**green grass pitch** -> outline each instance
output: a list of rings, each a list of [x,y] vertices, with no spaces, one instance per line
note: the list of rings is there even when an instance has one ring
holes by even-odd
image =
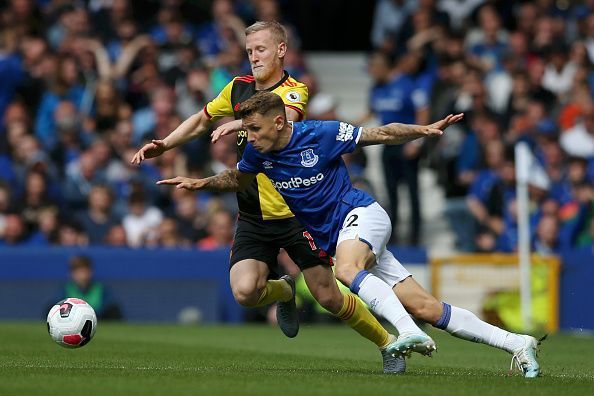
[[[510,357],[505,353],[485,346],[456,339],[442,332],[431,331],[438,345],[438,351],[432,359],[416,355],[409,361],[406,375],[390,376],[381,373],[381,356],[372,344],[362,339],[345,326],[302,326],[299,337],[287,340],[278,329],[265,326],[209,326],[193,327],[162,325],[128,325],[100,323],[95,339],[81,350],[67,350],[55,345],[46,332],[45,323],[0,323],[0,395],[182,395],[273,395],[278,396],[305,395],[481,395],[513,396],[536,395],[594,395],[594,338],[563,335],[553,335],[542,345],[540,358],[543,376],[535,380],[527,380],[518,375],[508,376]]]

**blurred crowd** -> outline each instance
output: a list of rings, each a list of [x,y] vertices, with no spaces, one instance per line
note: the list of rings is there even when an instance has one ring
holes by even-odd
[[[511,252],[517,249],[518,236],[514,144],[526,141],[535,157],[529,183],[531,238],[534,251],[550,255],[562,249],[594,245],[594,0],[562,1],[544,0],[522,1],[448,0],[379,0],[377,4],[371,40],[376,51],[370,59],[370,73],[376,84],[370,95],[370,108],[380,119],[401,122],[394,110],[409,105],[406,114],[416,116],[416,120],[436,120],[450,113],[465,113],[464,123],[449,128],[443,137],[416,147],[404,148],[397,154],[399,169],[409,169],[413,176],[404,175],[400,181],[409,186],[413,215],[418,197],[418,169],[413,163],[419,156],[437,171],[447,199],[445,213],[457,237],[457,248],[462,251]],[[418,240],[413,234],[410,239],[414,245]],[[398,103],[390,105],[389,98]]]
[[[203,2],[111,0],[68,1],[60,0],[0,0],[0,245],[50,245],[73,246],[98,245],[140,247],[194,247],[209,249],[229,246],[233,236],[236,202],[233,194],[191,193],[154,185],[156,180],[177,175],[207,176],[236,165],[235,137],[230,136],[211,146],[209,136],[137,166],[129,164],[133,154],[146,140],[163,138],[186,118],[198,111],[235,76],[251,72],[244,50],[244,28],[257,20],[283,20],[276,0],[216,0]],[[291,49],[286,60],[287,68],[296,75],[305,73],[297,36],[291,26]]]
[[[244,50],[244,27],[257,20],[278,20],[288,28],[290,41],[284,67],[310,90],[309,118],[336,119],[337,101],[330,95],[318,92],[318,84],[303,60],[298,32],[283,17],[278,0],[147,1],[121,0],[3,0],[0,9],[0,246],[15,245],[194,247],[209,249],[230,245],[237,208],[234,194],[191,193],[154,185],[156,180],[177,175],[205,177],[236,165],[235,139],[232,135],[211,146],[208,136],[136,166],[129,164],[133,154],[146,140],[164,138],[183,120],[199,110],[235,76],[251,72]],[[530,217],[534,250],[547,254],[569,247],[592,246],[594,234],[594,1],[378,0],[370,38],[369,72],[375,84],[370,93],[370,114],[389,122],[429,122],[450,113],[465,112],[465,122],[449,129],[442,139],[385,151],[383,161],[390,198],[388,211],[398,227],[398,184],[407,184],[412,222],[408,239],[394,242],[421,245],[418,179],[419,163],[436,169],[446,197],[446,214],[457,237],[457,248],[464,251],[515,251],[518,239],[515,192],[514,143],[527,141],[544,172],[534,172],[530,187]],[[366,162],[362,151],[345,158],[357,186],[369,190],[369,183],[363,178]]]

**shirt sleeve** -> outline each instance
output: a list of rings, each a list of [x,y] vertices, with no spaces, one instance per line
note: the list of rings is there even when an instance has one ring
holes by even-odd
[[[308,101],[308,90],[305,84],[300,83],[294,80],[291,80],[291,84],[284,86],[279,87],[275,92],[280,96],[284,103],[286,107],[290,108],[296,111],[301,115],[299,121],[305,118],[306,114],[306,108]]]
[[[240,172],[253,174],[262,173],[262,170],[260,166],[261,162],[258,158],[257,153],[253,147],[248,143],[244,152],[241,160],[237,164],[237,168]]]
[[[322,150],[330,156],[330,157],[335,159],[346,153],[350,153],[354,151],[361,134],[361,127],[358,127],[345,122],[335,121],[319,121],[320,125],[317,129],[317,134]]]
[[[215,121],[223,117],[230,116],[234,115],[233,109],[231,101],[231,92],[233,85],[233,81],[232,81],[226,85],[224,89],[220,92],[218,96],[211,101],[205,106],[203,110],[209,119],[210,120]]]

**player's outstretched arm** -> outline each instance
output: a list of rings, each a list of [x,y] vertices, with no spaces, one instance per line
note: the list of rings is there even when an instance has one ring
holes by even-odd
[[[214,145],[221,137],[237,132],[243,129],[241,119],[237,119],[223,124],[216,128],[211,134],[211,141]],[[296,111],[292,109],[287,107],[286,109],[287,119],[293,121],[297,121],[301,118],[300,114]]]
[[[205,190],[215,192],[231,192],[242,191],[246,189],[257,175],[249,173],[243,173],[236,169],[230,169],[222,172],[214,176],[202,179],[195,179],[184,177],[177,177],[170,179],[160,180],[155,184],[162,185],[174,185],[177,189],[198,190]]]
[[[172,132],[165,138],[161,140],[153,140],[149,143],[145,144],[132,158],[131,163],[136,164],[140,164],[143,160],[159,156],[164,152],[187,142],[198,137],[207,131],[210,125],[210,121],[203,111],[199,112],[189,117],[183,122]]]
[[[432,137],[441,136],[447,127],[459,121],[463,118],[463,113],[455,115],[451,114],[443,119],[432,124],[423,126],[419,125],[393,123],[377,127],[362,127],[361,136],[358,143],[362,145],[387,144],[402,144],[423,137]]]

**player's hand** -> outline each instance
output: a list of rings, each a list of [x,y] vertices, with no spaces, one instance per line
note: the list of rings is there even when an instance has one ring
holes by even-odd
[[[200,189],[203,185],[202,180],[198,179],[193,179],[191,178],[179,176],[171,179],[166,179],[157,181],[156,185],[175,185],[177,189],[196,190]]]
[[[241,120],[234,120],[221,125],[217,128],[211,133],[211,141],[214,145],[222,136],[225,136],[230,134],[236,132],[241,129],[242,125]]]
[[[460,113],[455,115],[451,114],[441,120],[427,126],[428,130],[426,132],[428,136],[441,136],[446,128],[451,125],[458,122],[463,119],[464,113]]]
[[[140,165],[143,160],[156,157],[160,155],[167,150],[165,148],[165,143],[161,140],[152,140],[151,142],[144,145],[133,157],[131,161],[132,164]]]

